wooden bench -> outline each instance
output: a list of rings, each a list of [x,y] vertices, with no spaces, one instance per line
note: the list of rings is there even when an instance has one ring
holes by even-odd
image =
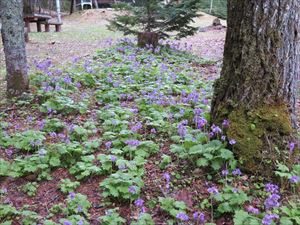
[[[62,24],[61,22],[57,22],[47,21],[42,23],[45,25],[45,32],[50,32],[50,25],[56,26],[55,27],[55,32],[61,32],[61,28]]]

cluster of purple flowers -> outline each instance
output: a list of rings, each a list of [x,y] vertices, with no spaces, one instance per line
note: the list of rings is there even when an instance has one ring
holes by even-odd
[[[141,128],[142,130],[142,126],[143,127],[141,122],[137,122],[136,124],[131,127],[131,131],[137,133]]]
[[[265,207],[267,210],[275,208],[280,206],[279,199],[280,201],[280,195],[278,194],[279,192],[279,187],[277,185],[270,183],[269,183],[265,185],[265,189],[269,194],[269,195],[265,201],[264,203]]]
[[[194,117],[194,122],[196,126],[197,129],[201,129],[207,124],[207,120],[205,118],[197,116]]]
[[[139,198],[140,199],[138,199],[134,201],[134,205],[140,209],[141,211],[141,212],[145,213],[146,211],[146,207],[144,205],[144,200]]]
[[[188,215],[187,214],[183,212],[179,212],[176,216],[176,218],[182,221],[188,221],[189,219]]]
[[[300,177],[295,175],[294,175],[292,176],[291,176],[289,180],[290,180],[291,183],[296,184],[300,182]]]
[[[219,193],[218,189],[215,187],[211,187],[206,190],[211,194],[215,195]]]
[[[214,124],[211,126],[211,132],[209,134],[210,138],[212,138],[217,135],[222,133],[222,131],[220,127]]]
[[[267,199],[266,199],[264,203],[265,207],[267,210],[275,208],[280,206],[280,203],[278,202],[280,199],[280,195],[276,194],[270,194]]]
[[[260,213],[259,209],[254,207],[250,205],[251,206],[249,206],[246,208],[248,212],[254,214],[254,215],[258,215]]]
[[[274,220],[279,219],[279,216],[276,214],[266,214],[263,219],[262,222],[263,225],[271,225]]]
[[[181,122],[180,122],[177,127],[178,128],[178,132],[179,136],[181,136],[183,139],[187,134],[187,126],[188,122],[189,121],[185,120]]]
[[[136,147],[140,145],[140,141],[136,140],[126,140],[125,143],[126,144],[133,147]]]
[[[111,148],[112,144],[112,143],[113,142],[109,141],[105,143],[105,146],[107,150]]]
[[[194,214],[193,212],[193,218],[195,222],[196,220],[197,224],[201,223],[199,224],[204,224],[205,222],[205,217],[204,213],[195,212]]]

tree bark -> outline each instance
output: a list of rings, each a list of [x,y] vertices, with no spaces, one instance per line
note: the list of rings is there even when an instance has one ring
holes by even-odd
[[[299,42],[300,0],[228,0],[228,28],[226,37],[223,66],[220,79],[216,80],[211,113],[213,123],[220,124],[223,119],[229,119],[231,124],[226,132],[229,139],[234,139],[238,142],[233,149],[238,157],[243,163],[245,169],[254,172],[269,172],[274,169],[275,161],[286,157],[288,143],[291,139],[296,126],[295,103],[295,91],[296,79],[299,72]]]
[[[158,33],[152,32],[141,32],[139,33],[138,34],[138,46],[143,48],[148,46],[154,49],[157,47],[159,39],[159,37]]]
[[[28,90],[29,86],[27,70],[27,63],[26,54],[24,33],[23,10],[23,5],[22,0],[11,0],[9,1],[0,1],[0,15],[2,23],[2,29],[1,31],[4,48],[5,57],[7,74],[6,76],[7,84],[7,97],[13,97],[21,95],[24,92]]]

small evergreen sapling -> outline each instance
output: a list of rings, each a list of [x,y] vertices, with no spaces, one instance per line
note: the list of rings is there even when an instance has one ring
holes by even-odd
[[[114,19],[110,21],[109,29],[122,31],[126,35],[133,34],[138,36],[138,44],[140,47],[151,46],[156,47],[159,39],[169,38],[172,34],[176,38],[182,38],[193,34],[197,31],[197,27],[192,26],[193,19],[198,15],[198,0],[186,0],[179,2],[175,0],[172,0],[167,3],[160,0],[137,0],[136,4],[120,3],[115,5],[115,9],[119,12]]]

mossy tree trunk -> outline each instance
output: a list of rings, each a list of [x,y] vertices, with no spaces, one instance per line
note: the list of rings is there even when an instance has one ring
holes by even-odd
[[[1,31],[5,57],[7,74],[6,78],[7,82],[7,93],[8,97],[12,97],[21,95],[24,92],[28,90],[28,86],[27,63],[25,45],[24,31],[23,12],[23,5],[22,0],[11,0],[9,1],[0,1],[0,16],[2,23],[2,27]]]
[[[218,124],[224,119],[229,119],[231,124],[227,132],[228,138],[237,140],[234,150],[237,155],[244,163],[244,168],[253,172],[270,172],[274,167],[275,161],[286,157],[288,143],[291,139],[296,126],[295,103],[295,92],[296,78],[299,73],[299,46],[300,0],[228,0],[228,28],[226,38],[224,54],[224,61],[221,76],[216,82],[212,104],[212,122]]]

